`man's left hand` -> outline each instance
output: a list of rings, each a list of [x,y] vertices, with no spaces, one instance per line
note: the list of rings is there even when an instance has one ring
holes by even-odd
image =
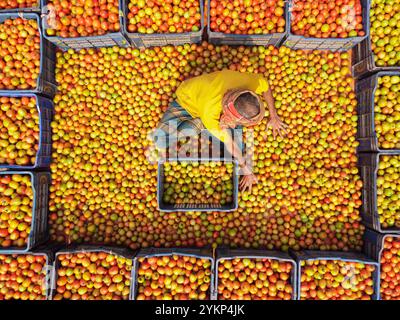
[[[276,116],[271,116],[270,120],[267,125],[267,130],[270,126],[271,127],[273,134],[274,140],[279,133],[279,136],[283,138],[283,134],[286,134],[288,126],[284,123],[283,123],[279,117],[280,116],[274,115]]]

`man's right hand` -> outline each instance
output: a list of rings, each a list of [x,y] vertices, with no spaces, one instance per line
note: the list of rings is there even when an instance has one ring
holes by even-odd
[[[267,130],[270,126],[271,127],[273,134],[274,140],[278,135],[282,138],[283,138],[283,134],[286,134],[288,126],[284,123],[281,120],[278,115],[273,115],[275,116],[271,116],[270,120],[267,125]]]
[[[240,190],[243,192],[247,190],[250,194],[251,193],[252,187],[252,185],[257,183],[258,181],[257,177],[253,174],[249,174],[242,177],[240,184]]]
[[[242,170],[243,176],[239,185],[241,191],[243,192],[247,190],[248,191],[251,193],[252,187],[252,185],[257,183],[258,181],[257,177],[253,174],[251,170],[246,166],[241,168],[243,169]]]

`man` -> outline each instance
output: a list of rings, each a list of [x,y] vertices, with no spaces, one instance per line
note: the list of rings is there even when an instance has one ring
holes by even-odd
[[[170,141],[177,141],[179,132],[190,129],[198,134],[204,128],[225,144],[227,149],[238,162],[244,176],[239,184],[242,191],[247,189],[251,192],[252,185],[258,182],[250,167],[246,164],[241,151],[237,144],[233,142],[228,129],[240,126],[252,126],[260,123],[265,114],[265,108],[260,96],[261,95],[267,103],[270,116],[270,120],[267,127],[271,127],[275,139],[276,135],[286,131],[287,126],[282,122],[276,112],[273,97],[267,81],[263,76],[256,74],[244,73],[228,70],[225,70],[193,78],[183,82],[176,91],[177,100],[171,104],[161,120],[155,135],[155,140],[157,147],[162,149],[168,147]]]

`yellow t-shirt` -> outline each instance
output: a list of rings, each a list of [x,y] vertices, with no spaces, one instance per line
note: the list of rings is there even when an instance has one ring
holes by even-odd
[[[196,77],[183,82],[176,91],[177,101],[182,107],[190,113],[193,118],[200,118],[206,128],[216,137],[223,142],[225,141],[227,132],[220,129],[220,117],[222,110],[222,99],[226,92],[232,89],[237,89],[250,90],[259,95],[268,90],[268,82],[262,75],[256,74],[244,73],[228,70],[224,70]]]

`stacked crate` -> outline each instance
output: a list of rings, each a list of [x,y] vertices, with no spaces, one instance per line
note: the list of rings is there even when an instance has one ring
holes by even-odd
[[[400,106],[396,103],[396,99],[390,101],[392,113],[387,110],[383,110],[387,105],[377,104],[376,94],[382,87],[384,83],[393,82],[394,87],[400,74],[400,66],[392,65],[377,65],[377,57],[372,49],[372,33],[370,36],[365,39],[353,49],[352,61],[353,75],[357,78],[356,91],[358,102],[358,131],[357,138],[359,142],[358,152],[359,156],[359,167],[363,183],[362,199],[363,203],[361,210],[363,222],[367,228],[365,235],[364,248],[365,254],[379,263],[380,273],[380,299],[384,299],[385,291],[395,289],[386,287],[385,281],[387,266],[382,265],[382,256],[387,239],[398,239],[400,231],[398,216],[400,211],[395,201],[400,195],[390,182],[386,182],[385,176],[389,181],[399,173],[392,164],[400,159],[400,153],[398,133],[400,126],[400,122],[395,120]],[[386,141],[383,126],[391,129],[391,141]],[[390,198],[391,205],[383,204],[382,199]],[[389,163],[389,172],[384,170]],[[373,9],[373,1],[370,8]],[[393,88],[389,86],[389,91]],[[394,221],[390,221],[393,216]]]
[[[12,182],[12,177],[29,177],[26,181],[30,181],[32,197],[29,233],[20,224],[14,229],[7,228],[6,220],[0,227],[2,231],[2,244],[0,248],[1,264],[11,260],[18,267],[16,271],[11,271],[2,274],[2,278],[7,286],[13,281],[13,275],[9,272],[20,272],[20,277],[25,277],[26,281],[31,283],[29,287],[30,292],[19,293],[14,291],[13,299],[33,299],[48,299],[50,292],[50,279],[51,271],[48,267],[52,264],[53,258],[52,251],[40,246],[49,239],[47,218],[48,214],[48,204],[50,177],[49,168],[51,156],[51,122],[53,115],[53,104],[51,100],[56,91],[55,76],[55,48],[44,38],[40,24],[41,19],[39,15],[40,10],[39,3],[37,7],[29,8],[22,8],[4,9],[0,11],[0,24],[7,20],[20,19],[35,20],[39,29],[40,41],[40,67],[35,87],[25,90],[0,90],[0,97],[6,101],[16,101],[28,98],[35,100],[38,119],[38,126],[39,138],[35,160],[26,165],[18,165],[17,162],[9,161],[0,164],[0,176],[3,188],[10,189],[3,192],[8,195],[1,204],[2,208],[2,214],[13,215],[13,222],[22,221],[18,217],[21,213],[12,208],[13,204],[7,200],[10,192],[15,186],[8,188],[8,182],[18,184],[17,180]],[[26,238],[23,244],[14,241],[15,235],[13,230],[26,233]],[[35,272],[37,280],[33,280],[24,274],[28,268],[30,273]],[[9,294],[14,290],[10,287],[8,292],[1,299],[9,299]],[[7,125],[3,125],[1,131],[8,130]],[[3,150],[6,154],[7,145],[2,145]],[[5,107],[1,112],[7,112]],[[21,204],[16,204],[19,209]],[[31,265],[27,266],[28,261]]]

